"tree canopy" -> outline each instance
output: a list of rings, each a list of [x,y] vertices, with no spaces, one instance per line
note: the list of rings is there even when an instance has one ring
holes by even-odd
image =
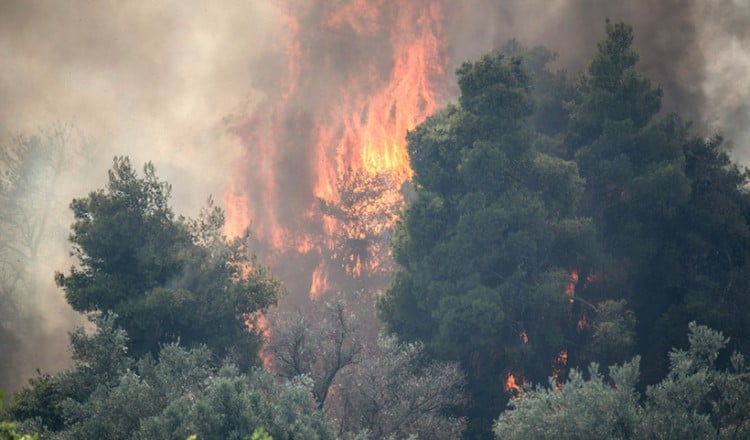
[[[104,438],[109,439],[165,439],[184,440],[193,434],[202,439],[245,439],[256,433],[266,432],[276,439],[302,438],[315,440],[334,439],[333,429],[313,401],[311,381],[302,376],[286,381],[278,381],[261,368],[253,368],[244,374],[232,363],[217,365],[210,350],[203,344],[188,349],[175,343],[164,344],[154,356],[132,357],[128,351],[128,334],[116,325],[117,320],[114,316],[102,315],[94,319],[97,329],[92,335],[78,329],[71,334],[71,347],[75,363],[74,368],[60,374],[43,378],[44,386],[29,387],[15,396],[9,408],[10,417],[18,421],[19,431],[41,433],[43,438],[58,439]],[[39,393],[44,390],[54,389],[56,393]],[[41,408],[48,412],[35,410]]]
[[[665,352],[687,341],[680,330],[692,320],[698,320],[731,336],[735,348],[745,351],[750,347],[750,331],[743,321],[750,309],[747,278],[750,273],[750,198],[747,189],[749,172],[731,161],[719,137],[705,139],[689,134],[689,124],[682,123],[677,115],[658,116],[661,90],[652,86],[647,78],[635,70],[637,54],[632,48],[632,29],[627,25],[607,23],[607,41],[602,42],[586,76],[580,79],[578,96],[570,106],[570,122],[563,142],[567,153],[577,162],[586,187],[580,211],[594,220],[603,257],[587,267],[580,267],[580,275],[600,279],[589,286],[579,286],[592,300],[623,298],[632,306],[636,320],[636,351],[644,356],[644,378],[649,384],[659,380],[666,372]]]
[[[472,418],[477,421],[501,410],[504,373],[532,379],[549,375],[549,363],[564,347],[569,325],[568,299],[564,293],[570,269],[591,261],[594,229],[590,218],[577,216],[575,209],[585,187],[574,162],[536,151],[535,135],[529,121],[533,109],[532,78],[519,58],[493,53],[474,63],[466,63],[457,71],[462,94],[458,105],[451,107],[420,125],[408,138],[417,196],[406,210],[394,244],[394,256],[403,268],[380,303],[380,314],[391,330],[406,338],[425,340],[433,353],[442,358],[460,360],[469,375],[476,406]]]
[[[697,319],[732,336],[734,347],[746,351],[750,344],[749,328],[741,322],[750,312],[747,289],[750,218],[747,172],[731,162],[719,138],[699,138],[675,114],[659,114],[662,91],[635,69],[638,58],[630,26],[606,22],[606,35],[587,71],[576,78],[547,68],[554,55],[543,49],[526,50],[515,42],[477,61],[463,64],[457,71],[460,96],[457,103],[428,119],[407,136],[416,194],[404,212],[393,243],[393,254],[401,267],[379,304],[379,314],[390,330],[406,340],[423,340],[429,352],[440,359],[462,361],[472,392],[469,438],[489,438],[489,416],[500,411],[518,383],[544,381],[551,375],[564,382],[567,369],[597,360],[611,364],[625,361],[637,352],[643,356],[643,380],[651,385],[667,372],[666,354],[670,347],[681,345],[685,337],[678,329]]]
[[[244,369],[256,363],[260,340],[259,331],[252,328],[255,314],[274,304],[280,292],[280,285],[252,256],[243,237],[228,242],[222,234],[224,214],[210,202],[196,221],[174,216],[169,204],[170,186],[157,178],[153,164],[145,164],[143,178],[137,175],[128,158],[115,158],[106,189],[96,191],[71,203],[75,220],[70,237],[79,265],[72,267],[68,275],[56,274],[57,283],[65,290],[67,300],[75,310],[83,312],[114,312],[118,317],[118,323],[129,335],[129,349],[134,356],[158,352],[161,344],[178,341],[185,345],[204,343],[219,357],[229,357]]]

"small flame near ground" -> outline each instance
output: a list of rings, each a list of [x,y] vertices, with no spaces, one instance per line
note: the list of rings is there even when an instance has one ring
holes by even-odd
[[[582,311],[581,315],[577,323],[576,327],[579,332],[581,332],[590,329],[591,326],[586,316],[586,312]]]
[[[523,392],[523,380],[519,378],[520,384],[513,373],[509,372],[506,375],[504,383],[504,389],[506,393],[510,393],[515,397],[519,397]]]
[[[569,275],[569,279],[566,285],[565,292],[566,295],[569,296],[569,302],[572,304],[574,300],[576,288],[579,278],[579,274],[577,269],[572,269]]]
[[[259,312],[244,315],[245,321],[245,326],[252,331],[262,336],[263,342],[267,341],[270,333],[269,323],[265,315]],[[259,352],[260,359],[264,368],[268,370],[271,368],[271,354],[267,352],[265,344],[264,345]]]
[[[552,376],[555,381],[556,385],[556,389],[561,389],[563,385],[564,380],[564,376],[567,364],[568,358],[568,353],[566,349],[561,349],[552,362]]]

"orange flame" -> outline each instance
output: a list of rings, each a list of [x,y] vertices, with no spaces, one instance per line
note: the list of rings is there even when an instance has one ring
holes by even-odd
[[[513,393],[515,395],[520,395],[523,391],[523,379],[520,384],[516,381],[515,375],[509,372],[506,376],[504,384],[504,388],[505,392],[509,393]]]
[[[311,298],[318,298],[330,289],[329,288],[327,277],[326,266],[322,263],[313,271],[312,278],[309,292]]]
[[[568,355],[567,350],[563,349],[558,354],[554,362],[558,365],[563,366],[567,365],[567,363]]]
[[[556,389],[562,388],[562,384],[564,379],[563,375],[564,375],[567,364],[568,357],[568,353],[566,349],[562,349],[552,361],[552,376],[555,380],[556,384]]]
[[[233,127],[233,132],[241,139],[246,150],[235,172],[235,184],[224,198],[227,209],[226,235],[235,235],[252,223],[253,236],[273,254],[293,253],[319,259],[311,276],[310,296],[318,296],[334,288],[340,277],[331,273],[340,269],[351,279],[364,278],[390,270],[388,239],[404,201],[399,189],[412,175],[404,136],[439,107],[443,98],[442,88],[447,64],[442,41],[442,3],[437,0],[353,0],[346,2],[319,0],[273,0],[283,31],[277,56],[287,69],[278,77],[276,89],[264,90],[268,97],[257,113]],[[358,57],[358,65],[337,64],[339,58],[362,47],[381,49],[369,57]],[[325,72],[324,96],[309,97],[321,85],[314,81]],[[282,205],[290,195],[295,200],[294,209]],[[335,71],[338,78],[327,78]]]
[[[443,75],[443,61],[439,36],[440,10],[438,3],[403,2],[399,3],[357,0],[329,13],[328,24],[334,28],[350,27],[361,34],[371,34],[378,31],[376,24],[383,19],[383,6],[390,6],[393,30],[390,35],[393,67],[386,81],[378,78],[374,68],[367,81],[384,84],[373,93],[363,93],[362,78],[350,78],[340,89],[341,103],[332,112],[337,116],[333,125],[322,123],[318,125],[316,179],[313,194],[326,204],[340,208],[339,215],[327,215],[326,229],[338,231],[338,239],[334,243],[348,243],[355,246],[342,261],[347,273],[358,278],[381,267],[383,258],[387,258],[387,246],[378,246],[377,238],[395,225],[396,214],[404,202],[398,188],[412,176],[404,135],[437,109],[438,101],[432,78]]]
[[[580,332],[587,330],[591,327],[588,321],[585,313],[582,313],[577,323],[577,330]]]
[[[261,335],[263,341],[263,345],[260,349],[259,354],[263,367],[268,370],[271,366],[272,358],[271,354],[267,352],[267,347],[266,343],[269,339],[270,333],[269,323],[265,315],[259,312],[244,315],[245,321],[245,326],[251,331]]]
[[[573,303],[574,301],[576,286],[578,282],[579,278],[578,269],[573,269],[570,273],[569,280],[566,286],[565,290],[565,294],[570,297],[569,300],[570,303]]]
[[[336,148],[335,160],[319,161],[317,196],[323,198],[332,195],[336,180],[330,178],[340,176],[349,170],[364,170],[370,174],[385,172],[392,174],[401,183],[412,175],[406,150],[404,135],[437,109],[438,101],[433,78],[443,76],[445,63],[440,38],[441,9],[437,1],[394,2],[390,1],[355,0],[335,9],[329,13],[328,24],[335,29],[350,28],[361,34],[377,33],[377,23],[385,19],[392,21],[389,39],[393,48],[392,59],[393,66],[385,83],[372,93],[361,93],[368,88],[361,81],[376,83],[381,82],[374,63],[368,78],[350,78],[340,90],[341,106],[333,111],[337,121],[344,121],[340,130],[333,130],[330,125],[322,124],[317,149],[321,160],[331,156],[331,147]]]
[[[242,235],[246,228],[250,226],[250,217],[247,205],[245,202],[243,197],[232,192],[229,192],[224,197],[224,202],[226,221],[224,229],[224,233],[227,237],[232,238],[238,237]]]

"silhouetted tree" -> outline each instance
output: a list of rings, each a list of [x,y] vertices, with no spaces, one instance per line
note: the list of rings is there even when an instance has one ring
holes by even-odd
[[[70,275],[56,274],[57,283],[65,290],[67,300],[75,310],[86,312],[102,311],[117,313],[118,323],[130,336],[129,348],[133,356],[158,352],[160,344],[176,341],[186,345],[205,343],[219,357],[229,356],[244,370],[256,363],[260,339],[259,331],[252,328],[255,313],[263,310],[275,302],[280,290],[279,284],[252,257],[243,237],[228,242],[221,234],[224,218],[221,209],[209,205],[195,222],[175,217],[168,203],[171,186],[157,179],[153,165],[145,164],[143,177],[138,177],[127,158],[116,158],[110,172],[107,188],[90,193],[87,197],[74,200],[71,205],[75,219],[70,237],[79,265],[71,268]]]

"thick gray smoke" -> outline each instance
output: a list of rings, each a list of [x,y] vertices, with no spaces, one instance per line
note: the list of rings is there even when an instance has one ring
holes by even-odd
[[[662,0],[658,1],[636,0],[503,0],[464,0],[459,6],[465,15],[453,27],[454,53],[458,60],[477,56],[484,49],[475,44],[480,41],[497,47],[510,38],[516,38],[526,45],[544,45],[559,54],[559,66],[572,73],[585,69],[596,49],[596,43],[604,37],[604,22],[607,17],[614,22],[623,21],[634,26],[635,45],[641,56],[638,68],[664,89],[663,109],[668,112],[676,112],[693,123],[698,132],[705,134],[721,133],[734,144],[733,153],[736,159],[746,163],[750,160],[750,2],[743,0]]]
[[[307,11],[297,33],[308,38],[306,59],[323,64],[304,70],[306,90],[289,101],[284,149],[268,157],[249,157],[253,143],[267,136],[256,122],[274,96],[282,96],[287,68],[283,45],[288,22],[280,19],[274,0],[253,0],[157,2],[2,0],[0,6],[0,145],[10,145],[13,133],[33,133],[58,121],[71,121],[90,142],[87,157],[70,160],[56,185],[49,216],[69,224],[68,207],[71,198],[103,186],[113,154],[129,155],[137,163],[155,161],[160,176],[173,183],[176,211],[192,215],[211,193],[219,200],[229,188],[238,186],[236,167],[248,174],[269,172],[280,176],[277,198],[278,212],[291,217],[310,196],[309,182],[312,162],[306,139],[323,102],[336,102],[330,87],[372,57],[388,58],[389,38],[357,39],[345,25],[336,36],[320,29],[321,16],[314,11],[327,1],[289,1],[289,10]],[[734,143],[735,158],[750,162],[750,3],[740,0],[442,0],[444,44],[450,63],[446,76],[462,61],[472,59],[514,37],[527,46],[545,45],[559,54],[558,66],[574,73],[586,67],[604,33],[604,18],[633,24],[643,71],[665,89],[665,110],[679,112],[707,134],[719,131]],[[15,388],[37,368],[48,370],[65,366],[64,333],[73,321],[60,292],[51,285],[52,271],[66,269],[69,246],[64,232],[48,238],[44,244],[45,264],[31,267],[42,287],[13,299],[44,331],[18,336],[15,351],[0,347],[1,365],[20,365],[13,374],[1,370],[0,383]],[[396,0],[371,1],[381,7],[399,7]],[[267,207],[267,201],[259,197],[252,208],[257,212]],[[351,0],[352,5],[369,3]]]

